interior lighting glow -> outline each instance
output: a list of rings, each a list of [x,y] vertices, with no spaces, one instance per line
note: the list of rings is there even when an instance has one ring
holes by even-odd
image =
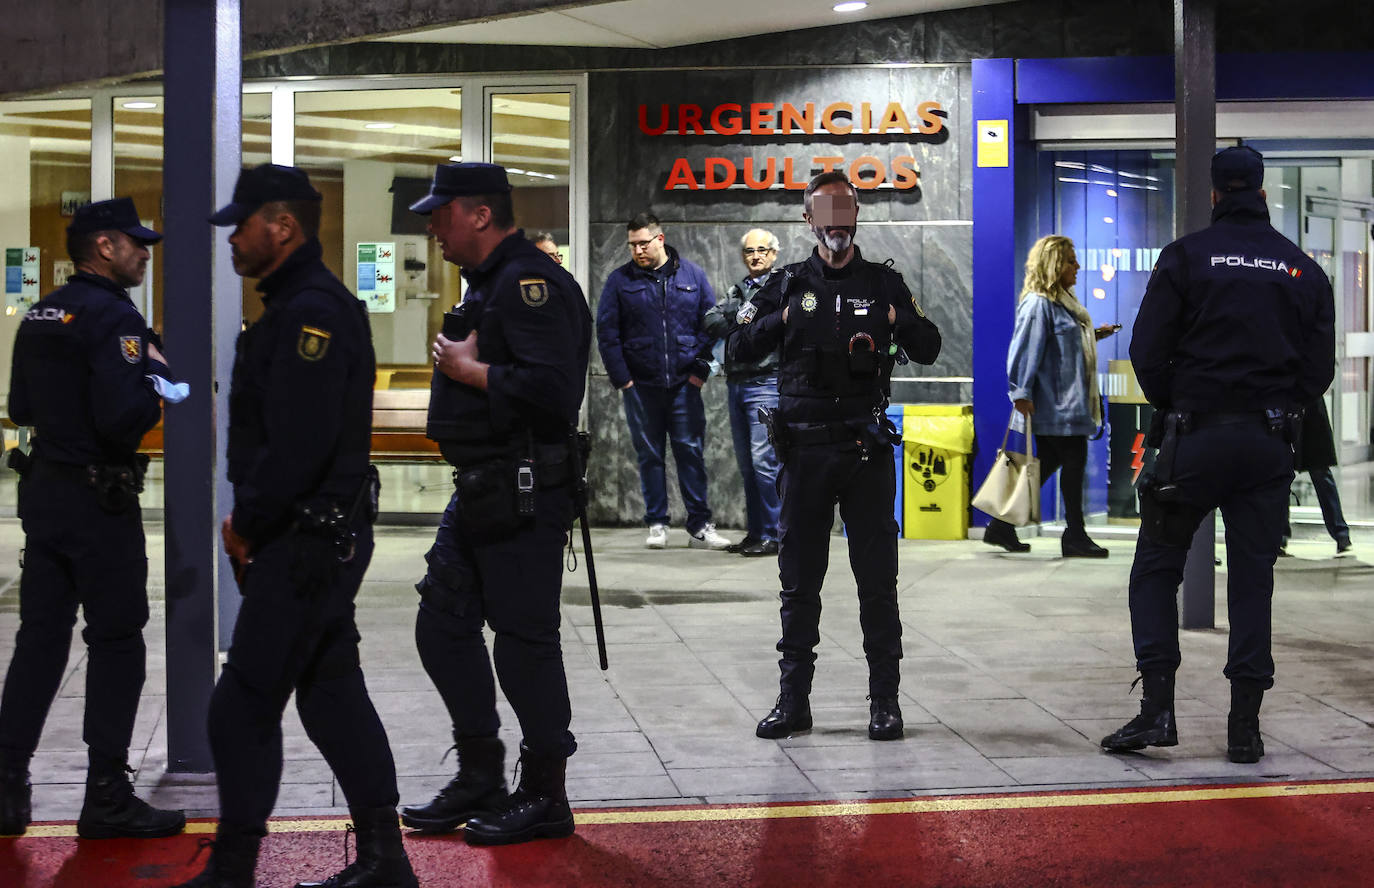
[[[1059,160],[1061,161],[1055,161],[1054,165],[1057,167],[1081,170],[1083,170],[1087,167],[1082,162],[1065,161]]]
[[[1057,181],[1065,183],[1086,184],[1090,184],[1089,180],[1080,178],[1066,177],[1058,177]]]
[[[1103,219],[1104,223],[1109,224],[1114,224],[1114,219],[1109,216],[1104,216]]]
[[[377,130],[394,128],[397,124],[391,123],[376,122],[374,123],[368,123],[364,125],[364,128],[369,129],[375,129]]]
[[[17,312],[16,306],[7,306],[5,310],[5,316],[14,316]]]
[[[462,155],[453,155],[448,158],[449,161],[457,163],[462,162]]]
[[[130,101],[122,104],[122,108],[136,110],[153,109],[157,107],[156,102],[142,101]]]
[[[1105,283],[1106,282],[1110,282],[1114,277],[1116,269],[1112,265],[1104,263],[1100,268],[1100,272]]]
[[[1106,196],[1112,197],[1114,198],[1118,196],[1118,192],[1114,189],[1110,188],[1105,191]]]
[[[867,8],[868,3],[861,0],[852,0],[852,2],[844,2],[838,3],[833,6],[833,10],[838,13],[846,13],[859,11]]]
[[[1106,296],[1106,291],[1102,288],[1095,288],[1092,290],[1092,294],[1095,299],[1101,300],[1105,300]]]

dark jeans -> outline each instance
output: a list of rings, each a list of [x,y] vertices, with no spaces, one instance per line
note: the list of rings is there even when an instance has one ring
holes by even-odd
[[[1180,505],[1195,528],[1213,508],[1220,508],[1224,519],[1228,565],[1227,604],[1230,633],[1225,677],[1256,682],[1271,688],[1274,669],[1271,648],[1273,572],[1283,528],[1284,504],[1293,476],[1291,450],[1280,436],[1268,434],[1259,423],[1211,426],[1183,435],[1178,441],[1172,481],[1179,486]],[[1143,531],[1139,536],[1130,578],[1129,601],[1137,668],[1142,672],[1173,672],[1182,661],[1178,641],[1177,593],[1189,547],[1155,540]]]
[[[209,729],[221,805],[221,822],[247,832],[262,834],[276,800],[282,772],[282,713],[293,691],[303,727],[335,774],[350,808],[395,806],[398,800],[395,767],[387,736],[367,693],[358,653],[359,634],[354,621],[354,600],[373,552],[372,528],[359,529],[353,560],[339,565],[327,540],[291,532],[271,542],[255,553],[242,582],[243,601],[234,630],[226,664],[215,687],[210,704]]]
[[[563,569],[562,551],[573,519],[570,488],[538,489],[535,519],[516,532],[493,540],[467,537],[458,524],[458,495],[451,500],[427,558],[428,572],[417,588],[423,596],[416,621],[416,641],[422,663],[448,709],[456,736],[496,736],[499,728],[493,671],[519,720],[525,745],[535,753],[570,756],[577,747],[569,728],[571,714],[561,647],[559,604]],[[494,631],[493,655],[489,658],[482,630],[485,623]]]
[[[864,460],[855,444],[792,447],[784,456],[781,476],[782,499],[779,558],[782,637],[778,643],[782,691],[804,696],[810,693],[819,638],[821,590],[828,565],[830,534],[836,502],[847,532],[851,568],[856,579],[863,644],[869,668],[869,693],[873,696],[894,696],[898,693],[902,630],[896,594],[898,528],[891,507],[895,494],[895,466],[890,449],[880,448]]]
[[[769,442],[767,429],[758,418],[758,407],[778,407],[779,398],[777,376],[764,376],[728,382],[729,415],[737,463],[742,477],[745,496],[748,535],[759,540],[777,540],[781,505],[778,483],[779,464],[773,445]]]
[[[1349,528],[1344,518],[1337,484],[1331,466],[1308,469],[1308,475],[1312,482],[1327,532],[1338,544],[1348,544],[1350,540]],[[1282,545],[1286,546],[1292,535],[1291,523],[1286,516]],[[1291,496],[1287,501],[1287,508],[1291,508]]]
[[[19,627],[0,706],[0,750],[25,760],[36,750],[46,717],[65,673],[78,608],[84,612],[85,624],[82,635],[88,650],[83,740],[100,758],[122,761],[126,758],[145,675],[145,647],[142,631],[149,617],[146,590],[147,562],[139,507],[114,516],[99,508],[95,492],[83,480],[38,459],[19,483],[19,508],[25,536],[19,592]]]
[[[1087,436],[1053,436],[1035,435],[1035,454],[1040,462],[1040,475],[1043,485],[1056,470],[1060,471],[1060,488],[1065,506],[1065,519],[1068,531],[1082,532],[1085,526],[1083,504],[1083,493],[1087,454]],[[999,519],[993,518],[989,523],[1012,527]]]
[[[679,487],[687,513],[686,529],[693,534],[712,519],[707,499],[707,478],[704,460],[705,413],[699,388],[689,382],[684,382],[677,387],[667,388],[638,383],[622,392],[626,416],[633,445],[637,455],[647,525],[668,524],[668,503],[665,466],[665,438],[670,442],[677,470]]]

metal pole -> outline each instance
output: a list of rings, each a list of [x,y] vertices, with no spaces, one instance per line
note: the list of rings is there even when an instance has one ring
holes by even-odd
[[[1210,160],[1216,150],[1215,0],[1174,0],[1176,147],[1176,235],[1180,236],[1203,229],[1210,224]],[[1213,511],[1203,521],[1193,538],[1185,566],[1180,605],[1180,625],[1187,630],[1215,627],[1215,515]]]
[[[216,206],[228,200],[241,163],[241,0],[165,0],[164,155],[164,334],[170,366],[192,387],[191,397],[165,413],[165,494],[168,771],[207,772],[214,769],[206,729],[209,700],[218,671],[215,590],[235,588],[219,543],[218,524],[231,499],[223,467],[229,373],[241,315],[241,283],[233,271],[226,240],[206,219]]]

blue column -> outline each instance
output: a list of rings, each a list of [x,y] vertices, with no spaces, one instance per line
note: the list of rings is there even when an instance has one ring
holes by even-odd
[[[168,771],[204,773],[213,769],[206,728],[209,700],[217,674],[215,590],[225,590],[236,601],[232,577],[219,543],[219,518],[230,509],[231,497],[224,470],[228,383],[241,316],[241,282],[233,271],[226,238],[206,220],[217,205],[228,201],[241,163],[241,0],[165,0],[164,155],[164,335],[171,367],[192,386],[191,398],[165,412],[167,711]]]
[[[1017,291],[1015,210],[1016,124],[1013,59],[974,60],[972,64],[972,76],[973,158],[973,271],[972,328],[973,404],[976,444],[971,483],[976,487],[986,477],[1009,415],[1005,362],[1014,322],[1014,296]],[[996,121],[1004,121],[1005,166],[980,165],[999,160],[994,132],[982,132]],[[986,526],[987,516],[975,510],[973,525]]]

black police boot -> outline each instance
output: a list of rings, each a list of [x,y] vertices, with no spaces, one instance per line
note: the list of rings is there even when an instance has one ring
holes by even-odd
[[[457,775],[427,805],[402,807],[401,820],[407,826],[422,832],[447,832],[456,829],[474,815],[497,810],[508,796],[504,773],[504,744],[496,737],[458,737],[455,744],[459,765]]]
[[[899,739],[903,736],[904,728],[901,711],[896,696],[879,696],[875,695],[870,697],[870,721],[868,725],[868,735],[870,739],[882,741]]]
[[[1227,756],[1230,761],[1236,763],[1256,763],[1264,754],[1264,748],[1259,728],[1258,714],[1261,706],[1264,690],[1263,686],[1256,682],[1243,680],[1233,680],[1231,684],[1231,708],[1228,717],[1228,743]]]
[[[565,779],[567,758],[561,754],[536,754],[522,744],[520,766],[522,772],[519,785],[498,811],[476,815],[467,821],[463,836],[472,845],[501,845],[518,843],[540,838],[560,838],[572,835],[575,828],[574,819],[566,796]]]
[[[1126,751],[1139,750],[1149,746],[1176,746],[1178,742],[1174,713],[1174,674],[1170,672],[1151,672],[1142,674],[1143,692],[1140,714],[1121,728],[1101,740],[1100,746],[1109,751]]]
[[[22,835],[32,820],[31,800],[31,786],[28,769],[29,757],[0,751],[0,835]]]
[[[254,876],[261,837],[257,834],[236,830],[221,823],[217,828],[215,840],[201,839],[201,848],[211,847],[211,856],[204,870],[192,879],[171,888],[255,888]]]
[[[1105,558],[1109,556],[1109,550],[1097,544],[1089,538],[1083,528],[1071,529],[1066,530],[1061,539],[1061,553],[1064,558],[1082,557],[1091,558]]]
[[[136,796],[129,776],[132,772],[123,760],[101,759],[93,754],[87,779],[84,802],[77,824],[78,836],[85,839],[136,838],[157,838],[179,834],[185,827],[184,812],[154,808]]]
[[[321,882],[299,882],[295,888],[418,888],[418,883],[404,849],[396,809],[389,806],[372,808],[350,808],[357,844],[357,859],[337,874]]]
[[[982,542],[1003,548],[1008,552],[1017,553],[1029,552],[1031,548],[1028,543],[1021,542],[1017,536],[1015,528],[1011,524],[994,518],[986,528]]]
[[[796,733],[808,731],[812,728],[813,723],[808,696],[784,691],[777,699],[774,707],[756,726],[756,736],[765,739],[780,739]]]

